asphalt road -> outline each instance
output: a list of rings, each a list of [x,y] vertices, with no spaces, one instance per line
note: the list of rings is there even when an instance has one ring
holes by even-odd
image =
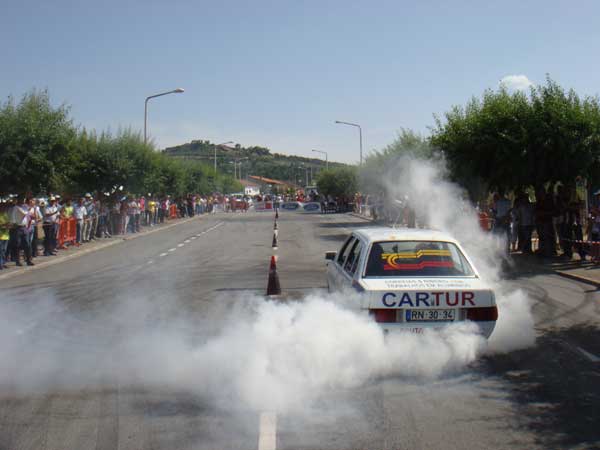
[[[226,373],[253,348],[238,331],[237,323],[251,324],[251,312],[259,308],[266,288],[273,230],[273,213],[209,215],[184,224],[0,282],[0,450],[8,449],[339,449],[600,448],[600,363],[593,358],[600,354],[600,297],[593,286],[517,267],[509,277],[511,285],[526,290],[533,301],[538,340],[532,348],[482,358],[460,370],[432,380],[401,377],[378,378],[353,389],[327,389],[309,401],[301,411],[259,410],[239,400],[240,386],[234,386]],[[316,216],[282,212],[279,221],[278,267],[285,298],[300,299],[310,291],[325,297],[324,250],[336,250],[349,229],[369,224],[350,215]],[[225,331],[234,337],[235,348],[213,347],[209,359],[197,359],[194,351]],[[252,380],[259,399],[275,395],[268,383]]]

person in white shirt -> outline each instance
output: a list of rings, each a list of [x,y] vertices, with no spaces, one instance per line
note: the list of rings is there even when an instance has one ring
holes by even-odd
[[[13,250],[12,258],[15,262],[17,266],[22,266],[20,259],[20,251],[23,250],[27,265],[33,266],[29,236],[34,213],[30,205],[32,199],[29,198],[23,199],[14,206],[11,211],[11,222],[15,224],[16,228],[16,241]]]
[[[56,255],[55,249],[56,251],[57,240],[56,240],[58,229],[59,208],[56,204],[56,198],[52,196],[49,199],[49,204],[44,208],[43,215],[43,226],[45,238],[44,241],[44,256]]]
[[[85,200],[82,196],[79,201],[74,208],[73,215],[77,222],[76,235],[76,242],[78,246],[82,243],[84,222],[87,216],[87,210],[84,204]]]
[[[32,222],[29,237],[30,245],[32,253],[32,257],[34,258],[38,256],[38,244],[39,240],[38,231],[38,225],[42,223],[43,217],[40,207],[45,207],[45,201],[41,199],[38,203],[33,199],[31,199],[30,204],[32,211]]]

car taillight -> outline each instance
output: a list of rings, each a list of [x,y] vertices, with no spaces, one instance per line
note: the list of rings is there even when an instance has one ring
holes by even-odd
[[[379,323],[383,323],[396,322],[396,309],[371,309],[369,311],[370,315],[374,316],[375,321]]]
[[[496,321],[498,317],[498,311],[496,306],[492,307],[488,307],[468,308],[466,317],[468,321],[469,320],[478,322],[479,321]]]

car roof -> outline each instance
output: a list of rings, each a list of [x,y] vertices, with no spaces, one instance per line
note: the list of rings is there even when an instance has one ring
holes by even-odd
[[[425,229],[405,228],[373,227],[352,230],[354,234],[360,236],[368,242],[387,241],[440,241],[458,244],[458,241],[449,234],[438,230]]]

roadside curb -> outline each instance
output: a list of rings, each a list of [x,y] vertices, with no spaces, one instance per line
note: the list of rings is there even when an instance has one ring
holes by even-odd
[[[596,287],[600,287],[600,280],[596,280],[579,275],[563,271],[553,270],[553,272],[560,276],[577,281],[595,286]]]
[[[377,221],[372,218],[358,213],[352,212],[351,211],[350,215],[361,219],[367,221],[375,223],[378,223],[378,221]]]
[[[37,262],[35,266],[12,271],[4,274],[0,274],[0,280],[8,279],[16,276],[52,266],[100,250],[128,241],[143,237],[157,232],[166,230],[203,217],[202,215],[185,219],[180,221],[132,235],[114,238],[113,240],[106,242],[90,248],[80,250],[76,253],[67,254],[47,261]]]

